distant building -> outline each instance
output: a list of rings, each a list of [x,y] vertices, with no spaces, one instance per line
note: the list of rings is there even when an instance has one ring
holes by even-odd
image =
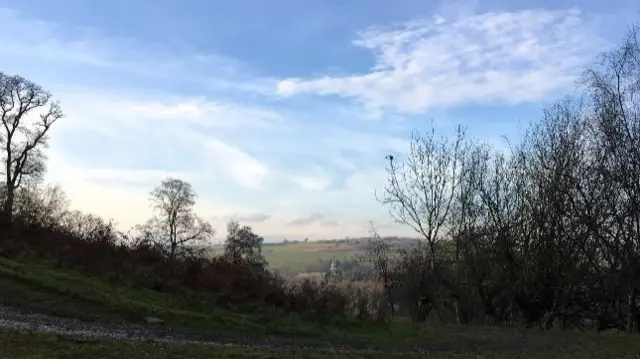
[[[329,270],[329,272],[331,276],[335,276],[337,273],[337,268],[336,264],[335,257],[334,257],[331,262]]]

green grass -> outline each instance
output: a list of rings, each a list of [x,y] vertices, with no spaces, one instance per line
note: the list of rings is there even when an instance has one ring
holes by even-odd
[[[207,303],[200,303],[149,290],[138,289],[110,284],[77,273],[55,269],[42,263],[31,262],[25,263],[0,257],[0,303],[17,306],[45,313],[87,320],[142,322],[145,316],[156,316],[162,318],[168,325],[197,334],[215,333],[217,337],[224,336],[235,338],[278,335],[305,338],[337,340],[365,338],[372,327],[368,324],[354,320],[334,318],[312,318],[296,314],[289,314],[273,310],[258,311],[251,313],[225,310]]]
[[[318,259],[329,260],[333,258],[337,260],[344,260],[349,259],[356,255],[363,253],[363,251],[355,246],[350,244],[343,244],[335,245],[326,243],[318,244],[311,242],[312,243],[263,244],[263,253],[271,269],[283,269],[287,268],[295,272],[302,272],[306,270],[309,265],[316,263]],[[217,254],[222,253],[222,246],[216,246],[212,248],[212,253]]]
[[[323,320],[269,310],[250,313],[225,310],[206,304],[186,301],[162,293],[109,284],[74,272],[55,269],[43,263],[23,262],[0,258],[0,302],[47,313],[105,322],[122,320],[140,322],[149,315],[161,317],[172,328],[201,339],[213,337],[272,343],[302,343],[321,346],[342,345],[390,350],[407,350],[413,347],[427,348],[432,351],[450,354],[458,352],[489,357],[499,354],[509,358],[525,353],[548,353],[547,357],[568,358],[611,358],[620,357],[635,358],[640,351],[640,338],[636,335],[598,334],[591,332],[582,333],[570,331],[549,333],[536,330],[476,326],[460,327],[453,325],[416,325],[400,320],[384,325],[375,325],[354,320],[327,318]],[[26,337],[22,334],[14,333],[8,336],[10,343],[0,343],[0,355],[7,353],[4,348],[13,346],[17,350],[12,358],[81,357],[85,357],[75,350],[94,350],[61,346],[45,336]],[[189,349],[195,352],[182,352],[178,347],[170,349],[157,345],[124,342],[117,345],[123,357],[180,357],[179,353],[196,358],[207,356],[211,348]],[[264,352],[221,351],[218,357],[268,357]],[[52,353],[28,351],[41,349],[22,343],[29,340],[35,340]],[[163,349],[169,354],[156,356]],[[1,337],[6,339],[8,334],[3,332]]]
[[[142,322],[145,316],[156,316],[162,318],[169,325],[202,332],[212,331],[233,336],[279,334],[316,337],[325,332],[324,328],[316,324],[309,325],[309,320],[299,315],[280,313],[272,311],[246,314],[222,309],[207,303],[200,303],[149,290],[138,289],[110,284],[76,273],[54,269],[44,264],[35,262],[23,263],[8,259],[0,258],[0,302],[45,313],[89,320]]]

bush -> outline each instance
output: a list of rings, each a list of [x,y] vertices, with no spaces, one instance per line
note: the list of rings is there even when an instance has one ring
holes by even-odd
[[[0,233],[4,239],[0,244],[3,255],[36,257],[52,262],[57,267],[83,272],[89,275],[109,281],[124,282],[132,286],[170,293],[177,296],[204,298],[214,304],[231,308],[273,307],[290,312],[324,315],[356,315],[362,318],[372,318],[376,316],[376,302],[365,288],[355,291],[352,284],[333,282],[320,284],[307,279],[287,281],[268,270],[259,248],[246,248],[239,251],[248,255],[226,255],[206,257],[200,253],[171,258],[156,244],[129,236],[116,230],[112,222],[107,222],[95,216],[75,212],[61,223],[51,226],[35,223],[30,217],[28,223],[17,216],[11,228],[1,228]],[[235,226],[234,234],[242,233],[242,238],[252,239],[244,242],[255,246],[261,244],[261,239],[247,227],[239,228]],[[353,310],[353,300],[364,301],[363,310]],[[236,235],[234,251],[238,253],[238,243]]]

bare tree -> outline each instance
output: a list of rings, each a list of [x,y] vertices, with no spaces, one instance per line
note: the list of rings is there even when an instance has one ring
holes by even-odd
[[[438,248],[443,248],[440,244],[443,240],[444,229],[448,221],[460,182],[460,167],[468,149],[468,144],[465,138],[465,131],[458,126],[453,142],[444,137],[436,138],[434,129],[424,135],[413,132],[409,156],[402,161],[388,155],[387,176],[387,183],[382,194],[378,199],[384,205],[389,206],[390,214],[396,222],[410,227],[420,234],[424,242],[417,250],[404,253],[403,266],[420,265],[426,261],[428,268],[412,269],[410,277],[416,281],[411,290],[413,299],[417,301],[413,305],[420,309],[416,318],[423,321],[426,313],[432,308],[438,283],[442,278],[438,272]],[[443,300],[442,295],[437,300]]]
[[[638,313],[637,302],[640,291],[640,284],[637,279],[640,272],[640,183],[640,105],[637,98],[640,93],[640,53],[639,26],[633,26],[620,47],[603,55],[599,64],[587,70],[584,75],[583,83],[591,101],[592,109],[591,113],[593,136],[597,142],[599,151],[594,154],[598,162],[597,170],[602,176],[607,187],[606,202],[602,212],[610,214],[607,234],[600,237],[612,269],[616,270],[619,283],[626,293],[622,294],[624,305],[620,304],[619,308],[624,308],[626,329],[630,332],[639,325],[637,321]]]
[[[520,175],[514,177],[515,188],[511,196],[515,201],[507,207],[517,209],[514,219],[507,222],[513,223],[509,236],[516,239],[511,244],[514,269],[521,272],[512,284],[514,299],[529,325],[536,323],[549,330],[556,319],[567,320],[577,298],[573,295],[584,281],[576,274],[583,260],[580,250],[580,243],[585,236],[579,219],[575,215],[571,201],[578,196],[578,183],[585,181],[582,177],[585,154],[585,135],[582,106],[580,102],[567,98],[545,108],[542,121],[532,127],[522,143],[518,156],[521,160],[513,167],[521,168]]]
[[[466,151],[465,134],[463,128],[457,127],[455,140],[451,141],[444,137],[436,138],[434,129],[423,136],[414,131],[412,138],[409,155],[403,162],[392,156],[387,156],[388,161],[387,172],[387,182],[382,195],[378,200],[384,205],[389,206],[391,216],[398,223],[409,226],[422,236],[431,252],[431,267],[435,269],[436,244],[440,239],[441,232],[452,209],[452,205],[459,182],[459,168]]]
[[[372,264],[374,273],[378,280],[382,282],[383,288],[392,318],[395,314],[395,305],[392,294],[395,282],[393,274],[394,269],[393,254],[391,250],[391,247],[388,241],[380,237],[372,223],[370,231],[372,236],[368,241],[366,250],[365,259]]]
[[[96,241],[108,240],[110,241],[122,237],[121,233],[117,231],[115,222],[111,219],[107,220],[97,215],[90,213],[85,213],[75,210],[67,213],[60,222],[61,228],[75,237],[81,240],[89,242]]]
[[[51,102],[51,94],[44,90],[38,85],[18,75],[10,76],[0,71],[0,120],[2,124],[2,131],[0,135],[0,144],[3,148],[4,172],[5,178],[4,185],[5,197],[2,210],[4,219],[7,223],[11,222],[16,191],[26,178],[40,176],[44,171],[44,156],[42,149],[47,146],[48,138],[47,134],[52,125],[63,116],[62,110],[57,102]]]
[[[69,214],[69,202],[64,191],[60,185],[49,185],[43,186],[34,184],[30,184],[26,186],[23,186],[17,191],[14,206],[14,214],[20,218],[20,220],[29,225],[36,224],[47,227],[60,226]]]
[[[207,240],[213,236],[214,231],[211,225],[197,216],[193,210],[195,203],[196,195],[191,185],[184,181],[174,178],[167,178],[155,189],[151,193],[150,199],[157,215],[149,220],[146,224],[139,228],[143,233],[144,237],[168,249],[170,258],[174,258],[180,249],[187,243]]]
[[[484,209],[481,202],[481,181],[485,174],[490,155],[489,146],[475,144],[471,146],[467,154],[462,160],[460,171],[460,183],[454,199],[453,206],[448,223],[454,249],[452,265],[453,276],[448,285],[458,324],[468,324],[473,316],[473,286],[482,285],[482,279],[477,280],[474,278],[482,278],[483,270],[487,269],[486,265],[479,265],[481,260],[486,259],[481,257],[483,238],[482,233],[483,229],[480,223]]]

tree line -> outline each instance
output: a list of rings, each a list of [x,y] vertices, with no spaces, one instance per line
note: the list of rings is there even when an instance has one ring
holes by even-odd
[[[60,104],[52,100],[52,95],[37,84],[19,75],[10,75],[0,72],[0,120],[2,124],[0,139],[3,160],[2,173],[4,178],[0,192],[2,203],[1,222],[3,226],[10,226],[16,213],[25,219],[42,221],[44,217],[50,217],[54,214],[42,211],[28,215],[27,211],[34,211],[36,197],[44,194],[36,188],[42,181],[46,168],[46,156],[43,150],[48,146],[49,132],[53,124],[64,117]],[[136,226],[135,230],[139,232],[142,240],[153,241],[166,248],[170,257],[174,257],[179,251],[187,248],[186,244],[203,241],[213,237],[214,231],[210,224],[199,217],[193,211],[196,195],[191,185],[183,180],[172,178],[168,178],[150,193],[150,200],[156,215],[142,225]],[[63,206],[64,198],[61,188],[55,187],[48,193],[50,201],[56,201],[57,206]]]
[[[633,27],[621,45],[599,57],[598,61],[584,71],[578,83],[579,95],[564,98],[544,108],[542,119],[526,127],[522,140],[503,151],[473,140],[459,126],[453,138],[438,137],[434,132],[413,135],[409,154],[404,158],[387,157],[387,183],[378,198],[397,222],[410,227],[421,236],[422,242],[413,249],[394,251],[382,240],[374,238],[368,252],[391,308],[400,305],[416,321],[423,321],[434,312],[463,324],[479,321],[501,324],[516,323],[545,328],[594,326],[599,329],[616,328],[630,332],[640,329],[640,142],[640,50],[637,27]]]

